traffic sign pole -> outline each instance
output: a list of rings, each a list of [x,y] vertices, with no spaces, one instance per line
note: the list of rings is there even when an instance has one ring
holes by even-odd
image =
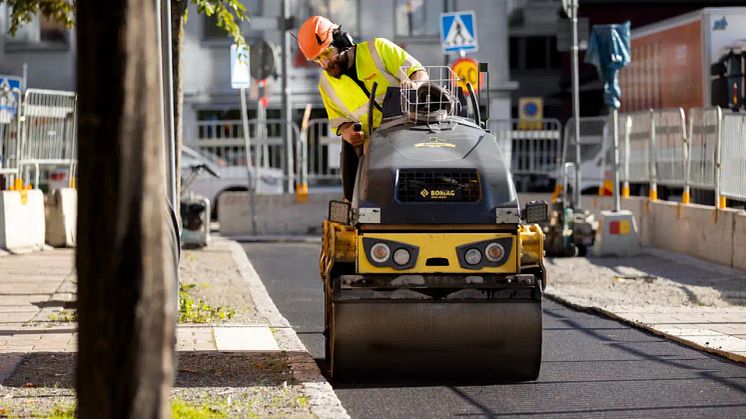
[[[250,60],[249,51],[236,44],[231,46],[230,55],[231,88],[239,89],[245,154],[245,161],[247,172],[247,186],[249,198],[249,207],[251,212],[252,234],[256,234],[255,195],[256,176],[252,174],[252,160],[251,145],[249,133],[248,114],[246,92],[246,88],[251,85],[250,68]]]
[[[246,88],[242,87],[240,90],[240,95],[244,143],[248,183],[249,203],[251,214],[252,234],[256,235],[256,222],[255,199],[255,183],[254,178],[257,176],[252,176],[252,156],[250,146],[250,142],[248,118],[248,114],[246,94]]]

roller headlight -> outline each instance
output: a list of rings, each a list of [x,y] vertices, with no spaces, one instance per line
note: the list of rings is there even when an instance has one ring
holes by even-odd
[[[474,248],[470,248],[465,252],[464,257],[465,261],[469,264],[472,265],[476,265],[480,263],[482,259],[482,254],[479,249]]]
[[[505,253],[505,249],[501,244],[497,243],[491,243],[485,247],[485,256],[487,260],[494,263],[500,261],[504,257]]]
[[[399,248],[394,252],[393,257],[394,262],[399,265],[404,265],[408,264],[411,258],[410,252],[407,249],[403,248]]]
[[[375,243],[370,249],[370,256],[372,260],[378,263],[385,263],[389,259],[390,255],[390,250],[389,246],[383,243]]]

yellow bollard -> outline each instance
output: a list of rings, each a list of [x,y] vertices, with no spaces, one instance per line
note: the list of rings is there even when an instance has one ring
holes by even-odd
[[[652,201],[657,201],[657,189],[651,189],[649,195],[649,200]]]
[[[14,185],[12,190],[21,191],[23,188],[23,180],[19,178],[16,178],[15,181]]]
[[[723,209],[727,208],[727,198],[724,196],[720,196],[719,199],[718,207],[719,209]]]
[[[295,189],[296,195],[296,202],[300,203],[304,203],[307,202],[308,198],[308,185],[305,183],[301,184],[297,184]]]
[[[682,197],[682,204],[686,205],[690,204],[690,194],[688,191],[684,191]]]
[[[559,198],[559,197],[563,190],[563,185],[561,184],[556,184],[555,189],[555,191],[551,194],[550,201],[552,203],[556,203]]]
[[[76,177],[74,176],[71,177],[70,187],[72,188],[76,188]]]
[[[629,185],[624,185],[622,189],[622,198],[629,198],[630,196],[630,190]]]

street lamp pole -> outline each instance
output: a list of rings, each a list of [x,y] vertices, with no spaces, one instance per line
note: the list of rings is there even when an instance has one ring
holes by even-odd
[[[569,0],[569,11],[572,27],[572,44],[571,48],[572,64],[572,75],[573,115],[575,139],[575,151],[576,171],[573,197],[576,207],[582,207],[581,196],[581,155],[580,130],[579,89],[579,63],[578,54],[579,48],[577,22],[577,13],[579,5],[579,0]]]
[[[294,171],[292,155],[293,145],[292,108],[290,96],[289,76],[290,66],[290,49],[291,39],[288,24],[290,21],[290,9],[289,0],[282,0],[282,20],[281,37],[282,41],[281,66],[282,76],[281,80],[282,98],[282,129],[286,152],[286,173],[288,181],[286,187],[289,192],[293,192],[294,188],[292,175]]]

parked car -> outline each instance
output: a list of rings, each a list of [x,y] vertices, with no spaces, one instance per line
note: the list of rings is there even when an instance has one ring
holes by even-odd
[[[248,191],[248,181],[247,168],[243,166],[230,165],[225,161],[214,155],[203,151],[199,151],[190,147],[182,146],[181,164],[182,179],[188,179],[193,167],[205,164],[220,177],[216,177],[206,173],[198,174],[190,184],[184,186],[183,195],[192,192],[196,195],[202,195],[210,200],[212,207],[212,218],[216,218],[219,195],[227,191]],[[280,169],[270,168],[258,168],[258,172],[255,168],[252,174],[257,172],[256,189],[256,194],[283,194],[283,174]]]

